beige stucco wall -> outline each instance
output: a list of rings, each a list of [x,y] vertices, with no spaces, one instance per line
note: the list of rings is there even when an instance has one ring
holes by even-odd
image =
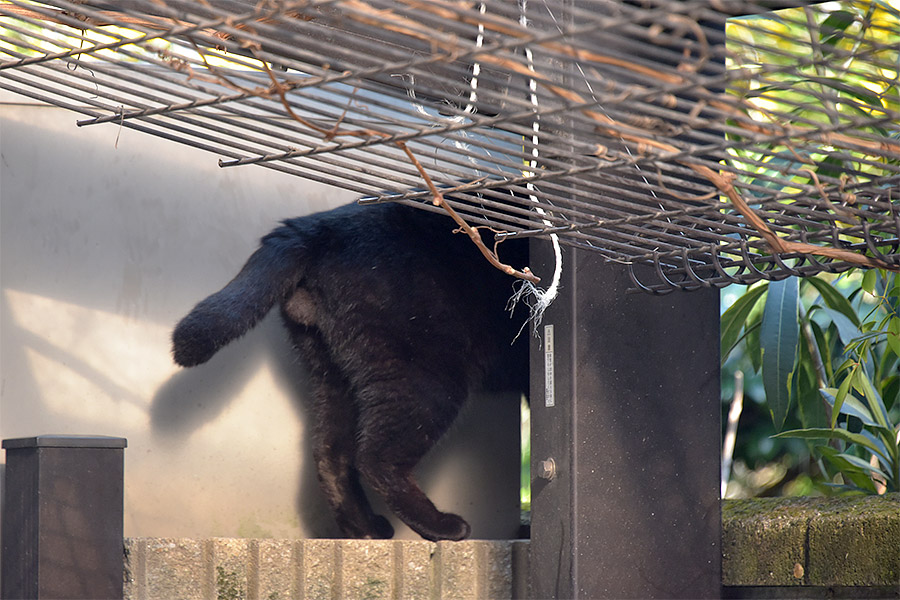
[[[333,524],[317,492],[314,475],[304,454],[302,370],[294,362],[276,315],[202,367],[182,372],[169,356],[169,329],[193,304],[231,279],[262,235],[283,218],[325,209],[353,200],[353,194],[260,167],[218,168],[214,155],[113,125],[76,128],[78,114],[37,104],[20,95],[0,94],[0,282],[2,286],[0,366],[0,437],[7,438],[63,433],[126,436],[126,536],[216,536],[289,537],[334,535]],[[518,519],[517,399],[504,403],[488,398],[469,413],[421,476],[441,507],[470,517],[476,538],[513,537]],[[407,529],[400,537],[415,538]]]

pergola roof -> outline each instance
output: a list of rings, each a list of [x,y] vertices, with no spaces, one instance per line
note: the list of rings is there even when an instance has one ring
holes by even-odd
[[[115,2],[0,2],[0,87],[82,113],[79,124],[129,127],[216,153],[223,168],[254,164],[357,191],[371,201],[396,200],[435,210],[452,210],[469,226],[491,226],[499,236],[557,236],[563,243],[598,252],[612,261],[653,266],[651,280],[634,279],[636,288],[662,292],[844,270],[854,265],[900,268],[900,109],[896,28],[900,15],[886,3],[871,2],[868,14],[809,6],[776,16],[754,16],[773,5],[732,0],[547,2],[368,1],[350,0],[262,2],[228,1],[135,0]]]

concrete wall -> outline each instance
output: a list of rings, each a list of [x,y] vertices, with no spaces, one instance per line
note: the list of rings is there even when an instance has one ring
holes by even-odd
[[[256,600],[319,599],[362,600],[386,599],[423,600],[440,599],[477,600],[525,597],[529,544],[528,540],[446,542],[363,540],[127,539],[126,545],[125,597],[129,600],[168,600],[174,598],[185,600]]]
[[[314,212],[352,201],[353,194],[259,167],[219,169],[214,155],[112,125],[78,128],[75,113],[37,104],[20,95],[5,93],[0,98],[0,262],[2,344],[0,348],[0,438],[46,434],[93,434],[126,437],[125,535],[132,537],[292,537],[336,535],[333,522],[319,495],[305,445],[303,376],[273,313],[253,332],[200,368],[182,371],[169,358],[169,330],[195,303],[227,282],[257,245],[257,240],[282,218]],[[478,538],[513,537],[518,523],[518,399],[491,399],[476,405],[467,417],[421,474],[440,507],[467,515]],[[399,530],[399,537],[416,538],[409,530]]]
[[[472,600],[531,597],[530,541],[454,542],[338,540],[158,539],[130,539],[126,541],[125,596],[128,600],[206,599],[339,599],[450,598]],[[900,493],[880,497],[806,498],[738,500],[723,501],[722,598],[900,598]],[[609,548],[616,549],[615,540],[609,540]],[[535,568],[534,575],[547,571]]]

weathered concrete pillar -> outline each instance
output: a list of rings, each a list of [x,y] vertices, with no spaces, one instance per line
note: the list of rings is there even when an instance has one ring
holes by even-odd
[[[2,521],[2,600],[22,599],[82,599],[95,598],[114,599],[123,597],[123,485],[125,439],[112,437],[44,435],[35,437],[3,440],[2,445],[6,452],[5,498]]]

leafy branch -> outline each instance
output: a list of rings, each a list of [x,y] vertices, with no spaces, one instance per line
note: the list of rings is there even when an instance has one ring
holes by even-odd
[[[897,491],[900,484],[900,311],[900,277],[895,273],[873,270],[864,274],[843,275],[840,282],[845,291],[821,277],[765,283],[752,287],[722,315],[723,361],[738,348],[750,356],[762,356],[762,361],[755,362],[761,372],[770,414],[777,430],[783,427],[786,417],[798,407],[802,427],[774,435],[779,439],[825,440],[827,444],[812,448],[823,461],[823,471],[830,482],[838,472],[843,480],[836,487],[870,492]],[[811,346],[810,352],[801,352],[800,337]]]

